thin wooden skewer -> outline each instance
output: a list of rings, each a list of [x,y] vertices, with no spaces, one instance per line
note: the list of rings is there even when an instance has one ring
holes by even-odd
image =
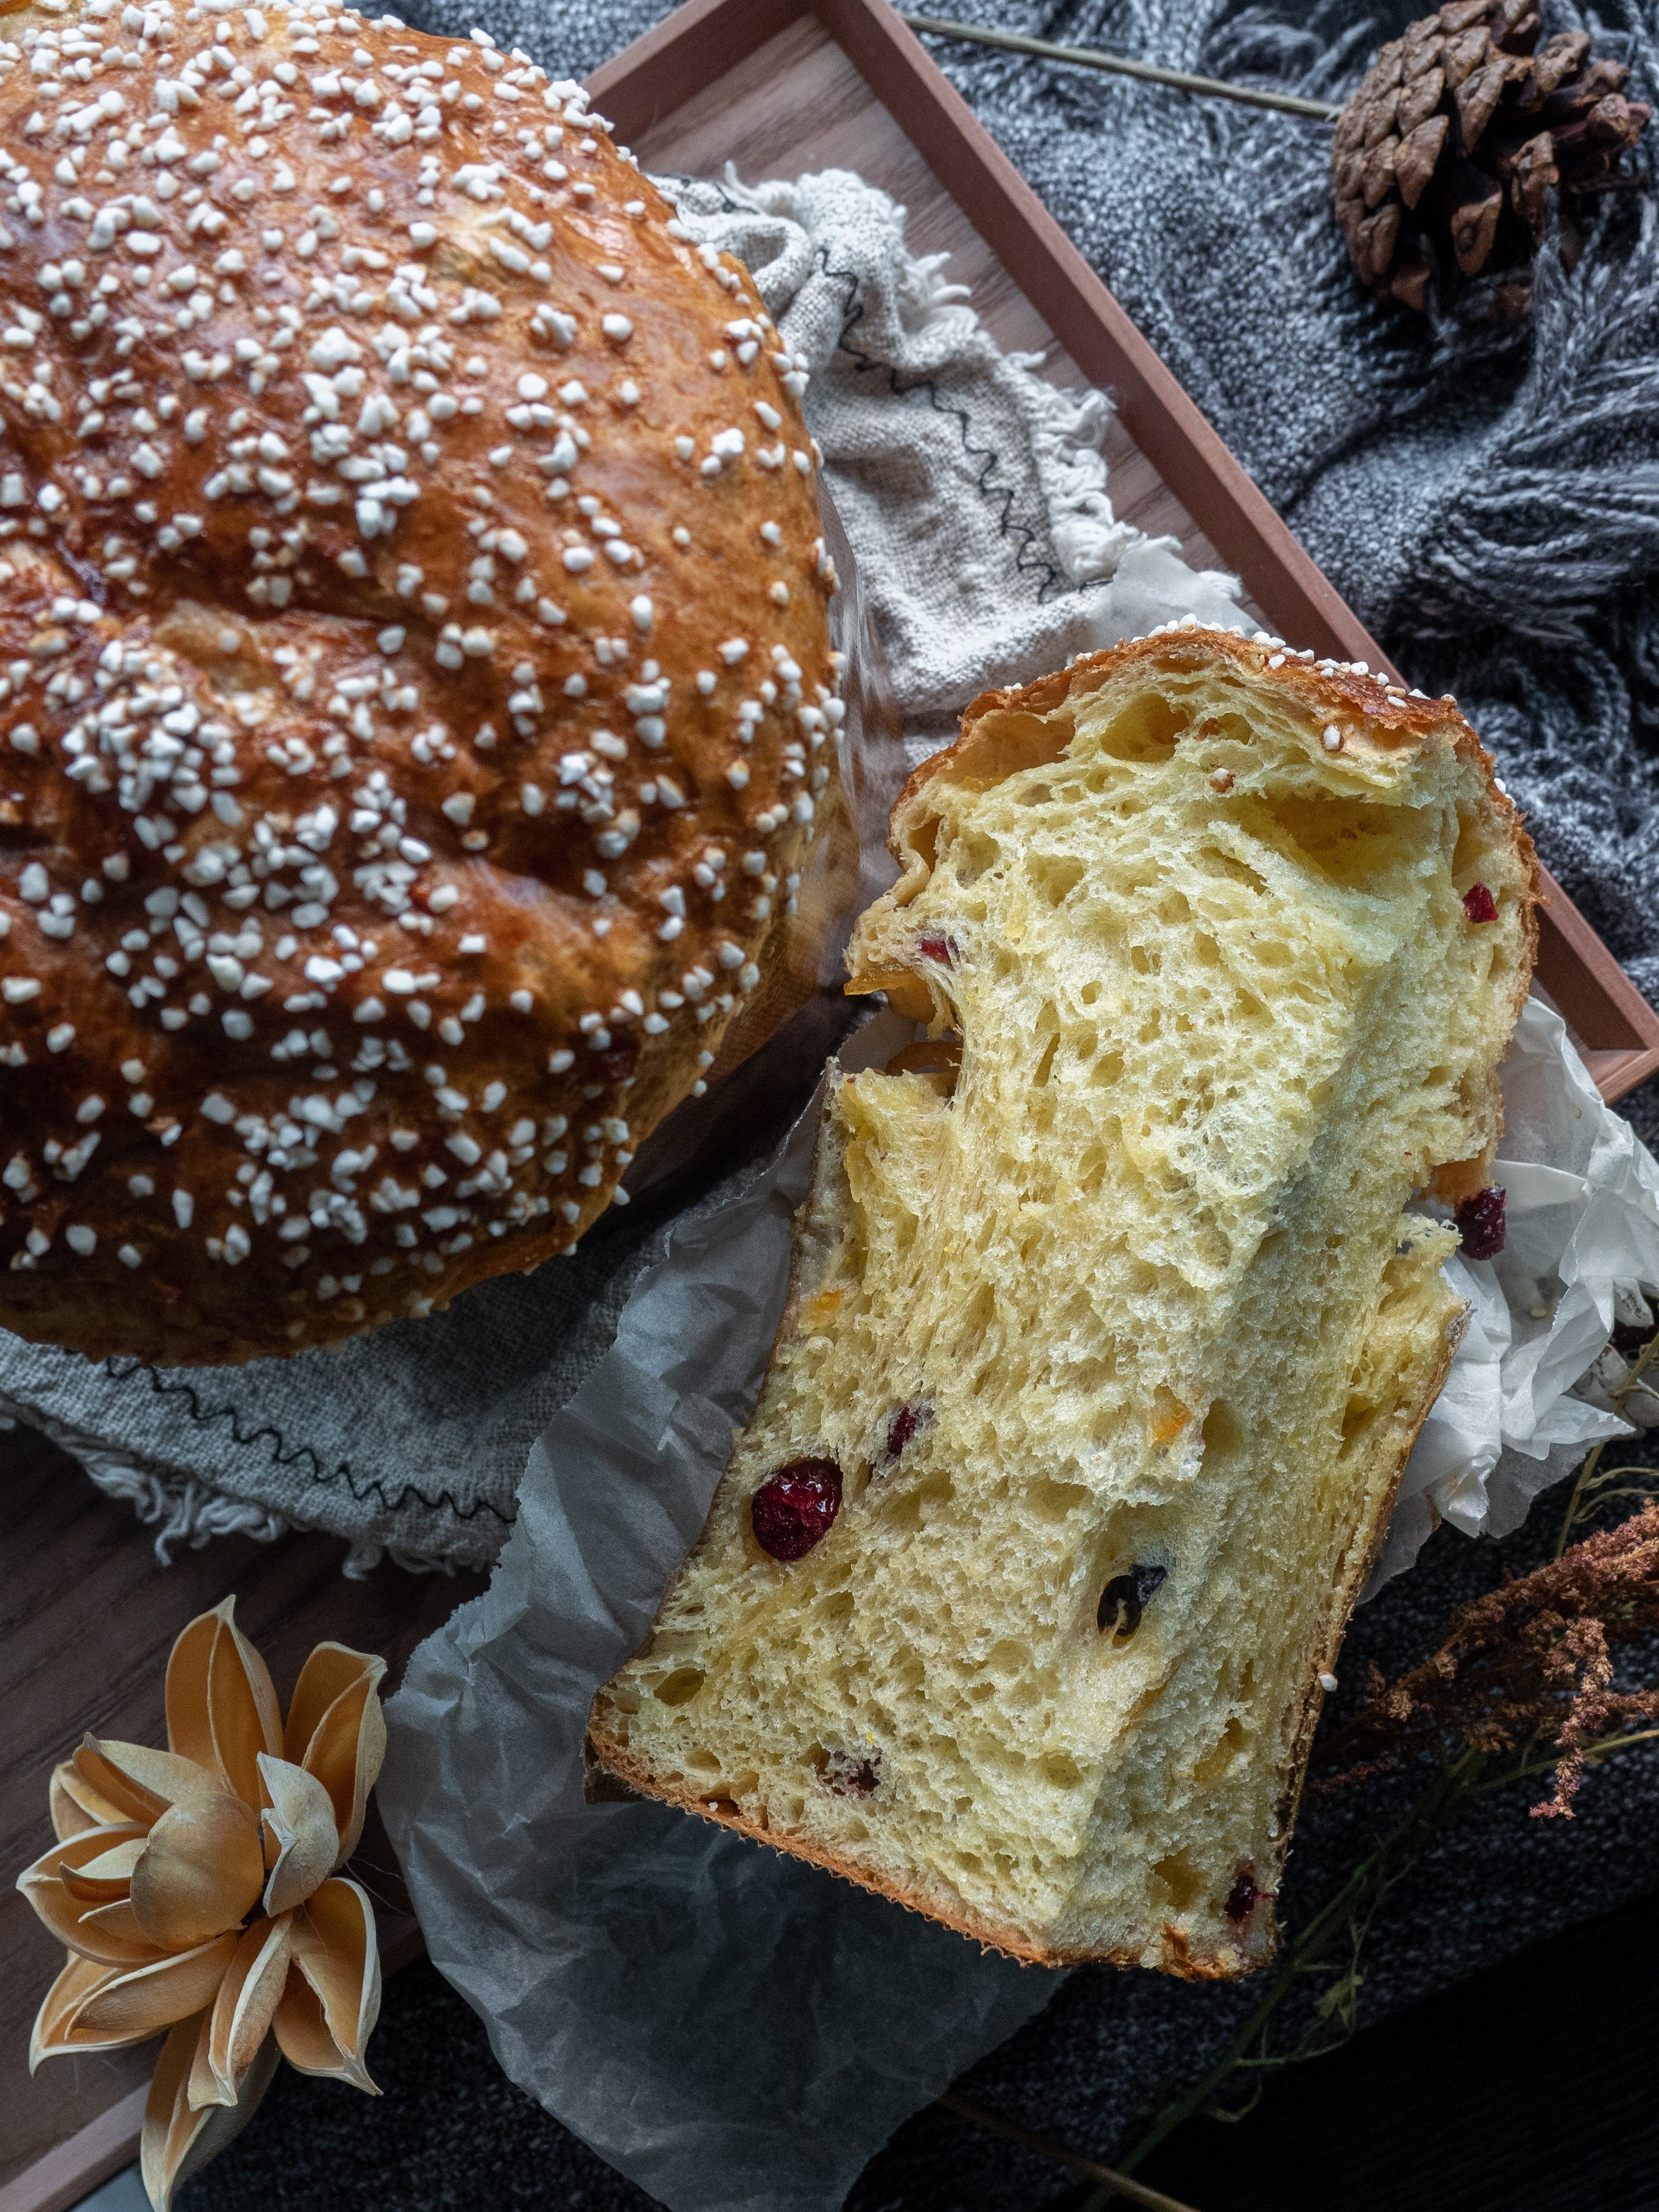
[[[969,25],[959,21],[900,10],[902,20],[915,31],[952,38],[1127,76],[1194,94],[1222,97],[1259,107],[1333,122],[1342,113],[1340,106],[1301,96],[1263,90],[1178,70],[1091,48],[1066,46],[1022,34]]]
[[[973,2103],[948,2089],[936,2101],[986,2131],[998,2133],[1067,2170],[1107,2185],[1111,2190],[1154,2212],[1193,2212],[1193,2209],[1133,2179],[1057,2144],[998,2112]]]

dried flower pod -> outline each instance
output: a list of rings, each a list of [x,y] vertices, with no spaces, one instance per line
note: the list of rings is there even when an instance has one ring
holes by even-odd
[[[1642,136],[1652,110],[1624,94],[1630,71],[1613,59],[1589,60],[1589,37],[1569,31],[1537,44],[1541,24],[1530,0],[1454,0],[1382,48],[1337,123],[1332,157],[1334,208],[1358,276],[1375,295],[1424,313],[1432,287],[1443,297],[1462,279],[1494,278],[1494,311],[1511,317],[1530,306],[1530,267],[1545,229],[1552,190],[1580,200],[1620,182],[1623,157]],[[1577,229],[1569,225],[1563,253],[1576,253]]]
[[[143,2183],[157,2212],[167,2212],[179,2184],[246,2122],[283,2055],[297,2068],[376,2093],[362,2056],[379,2010],[380,1969],[373,1911],[365,1892],[341,1871],[356,1843],[386,1741],[378,1693],[385,1662],[334,1644],[319,1644],[305,1663],[284,1723],[264,1659],[235,1626],[232,1598],[190,1623],[175,1641],[166,1675],[168,1750],[90,1737],[52,1776],[51,1811],[58,1841],[19,1876],[18,1887],[68,1957],[40,2008],[31,2044],[31,2070],[47,2057],[112,2051],[165,2033],[146,2107],[140,2160]]]
[[[1372,1666],[1369,1694],[1360,1711],[1316,1748],[1314,1764],[1328,1771],[1310,1784],[1310,1794],[1372,1778],[1426,1750],[1443,1755],[1449,1737],[1490,1758],[1523,1747],[1555,1760],[1553,1791],[1533,1809],[1534,1817],[1569,1817],[1587,1765],[1619,1741],[1637,1741],[1659,1721],[1659,1686],[1626,1689],[1616,1686],[1613,1651],[1647,1642],[1659,1627],[1659,1500],[1650,1498],[1619,1526],[1597,1531],[1522,1577],[1512,1577],[1455,1612],[1440,1647],[1420,1665],[1390,1683]]]

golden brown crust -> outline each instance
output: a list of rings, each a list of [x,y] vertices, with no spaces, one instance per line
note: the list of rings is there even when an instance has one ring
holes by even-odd
[[[989,784],[1042,759],[1057,757],[1070,738],[1062,720],[1039,732],[1038,722],[1062,708],[1075,689],[1097,690],[1101,683],[1140,665],[1186,671],[1219,659],[1231,660],[1248,684],[1266,684],[1316,731],[1334,721],[1351,742],[1391,750],[1447,732],[1462,757],[1477,767],[1494,805],[1510,823],[1516,848],[1538,898],[1541,882],[1536,855],[1515,805],[1498,782],[1493,759],[1450,698],[1431,701],[1357,665],[1318,659],[1279,641],[1199,627],[1189,621],[1101,652],[1079,655],[1067,668],[1021,686],[980,694],[963,712],[960,737],[914,769],[893,809],[890,849],[902,866],[913,856],[903,836],[922,816],[921,796],[936,776]],[[1009,717],[1030,717],[1030,735],[1006,728]],[[1528,909],[1529,946],[1536,948],[1536,916]]]
[[[1322,1712],[1325,1692],[1319,1677],[1334,1667],[1352,1610],[1381,1553],[1403,1474],[1421,1431],[1443,1387],[1468,1325],[1468,1308],[1449,1291],[1440,1357],[1422,1392],[1390,1474],[1376,1491],[1370,1515],[1357,1531],[1342,1579],[1333,1588],[1326,1613],[1313,1640],[1308,1665],[1308,1686],[1296,1712],[1291,1752],[1284,1765],[1278,1853],[1280,1869],[1290,1845],[1313,1738]]]
[[[1098,1963],[1136,1967],[1143,1963],[1140,1954],[1126,1949],[1105,1953],[1083,1948],[1039,1946],[1024,1941],[1005,1926],[984,1921],[960,1904],[951,1906],[922,1899],[796,1832],[782,1839],[744,1816],[731,1800],[699,1798],[690,1787],[669,1784],[657,1776],[617,1739],[591,1723],[586,1742],[603,1767],[638,1793],[690,1813],[792,1857],[802,1859],[855,1885],[1024,1964],[1060,1966]],[[1178,1930],[1166,1930],[1162,1971],[1192,1980],[1232,1979],[1265,1961],[1252,1954],[1232,1971],[1212,1958],[1189,1956]]]
[[[637,1144],[698,1079],[764,965],[831,772],[838,705],[802,378],[737,264],[697,247],[570,86],[513,57],[301,1],[230,12],[160,5],[66,16],[0,49],[0,1326],[85,1351],[196,1364],[282,1353],[444,1304],[467,1284],[564,1249],[606,1205]]]
[[[1201,628],[1189,619],[1150,635],[1076,659],[1067,668],[1025,685],[981,694],[966,708],[957,741],[917,766],[892,809],[889,846],[902,873],[889,899],[901,906],[918,893],[931,871],[933,832],[927,787],[940,776],[971,787],[987,786],[1061,755],[1072,735],[1063,708],[1074,690],[1097,690],[1103,682],[1140,666],[1188,672],[1229,660],[1248,690],[1265,687],[1306,722],[1312,744],[1327,728],[1336,728],[1352,757],[1363,759],[1369,750],[1391,753],[1444,736],[1478,774],[1507,834],[1528,890],[1518,902],[1522,942],[1509,1023],[1519,1018],[1535,962],[1542,877],[1534,846],[1514,803],[1498,781],[1494,760],[1450,698],[1428,700],[1358,665],[1318,659],[1278,640]],[[883,990],[898,1012],[919,1021],[934,1020],[939,1012],[933,981],[904,969],[860,970],[858,936],[854,937],[849,995]],[[1438,1166],[1428,1188],[1433,1196],[1453,1205],[1486,1186],[1501,1127],[1501,1092],[1496,1068],[1491,1075],[1493,1138],[1476,1158]]]

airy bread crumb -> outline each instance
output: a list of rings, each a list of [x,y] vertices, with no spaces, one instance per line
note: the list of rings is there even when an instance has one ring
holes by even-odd
[[[1458,1198],[1484,1184],[1500,1126],[1498,1066],[1527,988],[1535,935],[1531,845],[1456,711],[1265,644],[1188,629],[1090,658],[1039,685],[976,702],[957,745],[917,772],[893,816],[902,880],[859,924],[853,989],[883,989],[945,1041],[894,1071],[833,1076],[787,1310],[759,1404],[647,1644],[595,1701],[593,1747],[627,1781],[818,1863],[1024,1959],[1133,1962],[1188,1976],[1236,1976],[1271,1954],[1279,1876],[1320,1694],[1414,1437],[1449,1366],[1462,1312],[1438,1272],[1456,1233],[1410,1201]],[[779,1469],[808,1460],[808,1473],[754,1503]],[[778,1557],[780,1514],[800,1554]]]

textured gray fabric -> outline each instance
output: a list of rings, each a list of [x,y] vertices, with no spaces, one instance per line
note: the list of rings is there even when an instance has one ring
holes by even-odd
[[[479,1286],[434,1321],[398,1322],[331,1351],[235,1370],[154,1370],[131,1359],[94,1364],[70,1352],[3,1340],[1,1369],[12,1411],[73,1450],[103,1489],[126,1498],[155,1527],[161,1549],[229,1532],[276,1537],[292,1526],[321,1528],[348,1541],[351,1571],[367,1571],[387,1549],[405,1565],[487,1566],[511,1524],[513,1493],[530,1443],[609,1343],[627,1293],[653,1247],[672,1200],[611,1215],[571,1254],[526,1278],[508,1276]]]

